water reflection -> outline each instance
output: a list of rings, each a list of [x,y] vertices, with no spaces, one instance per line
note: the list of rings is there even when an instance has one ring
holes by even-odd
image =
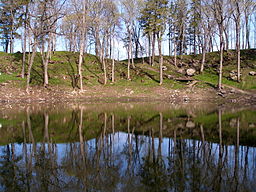
[[[28,107],[18,115],[4,114],[9,118],[1,118],[3,123],[0,151],[0,191],[226,191],[254,191],[256,187],[255,180],[256,176],[255,157],[256,159],[255,138],[255,128],[251,125],[255,123],[255,110],[236,110],[232,112],[220,109],[209,111],[196,111],[189,113],[185,110],[151,110],[143,109],[143,111],[114,109],[94,111],[82,105],[74,109],[54,111],[47,109],[36,111]]]

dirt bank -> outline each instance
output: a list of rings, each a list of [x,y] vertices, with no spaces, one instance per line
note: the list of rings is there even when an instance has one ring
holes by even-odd
[[[45,102],[61,102],[74,101],[72,102],[81,101],[104,101],[108,102],[115,101],[125,102],[138,101],[163,101],[172,103],[175,102],[177,103],[182,102],[215,102],[220,104],[225,103],[255,104],[256,104],[256,94],[251,92],[252,93],[244,93],[228,88],[220,92],[213,88],[193,88],[195,89],[187,88],[179,89],[177,90],[164,87],[137,87],[107,86],[96,86],[86,87],[83,91],[68,89],[70,88],[52,87],[46,88],[38,87],[34,87],[30,89],[29,93],[26,92],[24,88],[17,88],[9,85],[0,87],[0,103],[22,103]]]

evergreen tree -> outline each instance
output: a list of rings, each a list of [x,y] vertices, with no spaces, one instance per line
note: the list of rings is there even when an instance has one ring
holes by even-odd
[[[190,8],[190,12],[189,16],[190,16],[188,32],[189,34],[189,42],[190,48],[193,47],[193,51],[190,50],[190,53],[193,52],[193,54],[196,54],[201,51],[200,50],[200,49],[196,47],[200,47],[200,42],[202,42],[200,34],[200,25],[202,21],[201,20],[201,0],[191,0]]]
[[[9,49],[11,53],[13,52],[14,44],[14,39],[19,37],[19,33],[18,35],[17,30],[22,24],[22,15],[23,17],[22,6],[27,2],[24,0],[0,0],[0,34],[1,42],[3,46],[5,52],[8,52]]]
[[[162,52],[161,51],[162,37],[164,33],[166,27],[166,23],[168,10],[168,0],[146,0],[146,5],[144,9],[142,9],[141,13],[140,22],[145,34],[147,34],[150,38],[151,34],[153,38],[152,45],[152,65],[154,62],[155,48],[155,40],[157,37],[159,53],[160,73],[160,85],[162,84],[163,80],[162,68],[163,62]]]

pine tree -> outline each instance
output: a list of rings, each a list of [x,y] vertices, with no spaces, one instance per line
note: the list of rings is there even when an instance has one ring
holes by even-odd
[[[147,0],[145,8],[141,11],[141,16],[139,20],[144,31],[144,34],[148,36],[150,40],[152,36],[152,64],[154,63],[155,47],[155,39],[157,38],[159,53],[160,73],[160,85],[162,84],[163,80],[163,74],[162,70],[163,64],[163,60],[161,48],[162,41],[162,37],[164,33],[166,26],[167,17],[168,9],[168,0]]]
[[[20,36],[18,35],[17,30],[22,24],[22,15],[23,17],[22,6],[28,1],[22,0],[1,0],[0,3],[0,32],[1,42],[3,45],[5,53],[9,51],[8,50],[12,53],[13,52],[14,44],[14,39]]]

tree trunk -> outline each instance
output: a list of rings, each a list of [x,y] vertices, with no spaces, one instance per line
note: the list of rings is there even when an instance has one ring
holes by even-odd
[[[151,63],[152,61],[152,66],[154,66],[155,54],[155,44],[156,38],[155,40],[156,35],[157,34],[153,33],[152,47],[152,59]]]
[[[9,40],[5,40],[5,51],[4,49],[5,53],[8,53],[9,45]]]
[[[26,37],[26,28],[24,31],[24,37],[22,49],[23,49],[22,65],[21,76],[24,80],[25,77],[25,71],[26,57],[26,40],[27,42]]]
[[[229,33],[227,28],[225,31],[224,29],[225,39],[225,48],[223,49],[228,50],[229,48]]]
[[[107,83],[107,76],[106,63],[104,55],[103,57],[102,63],[103,65],[104,79],[104,85],[108,84]]]
[[[82,65],[83,59],[84,49],[83,51],[84,47],[84,37],[82,37],[82,39],[80,43],[80,51],[79,56],[78,71],[79,79],[80,89],[83,90],[82,74]],[[82,36],[84,36],[83,34]]]
[[[184,49],[185,39],[185,28],[186,27],[182,26],[182,35],[181,48],[181,60],[183,58],[183,54],[185,53]]]
[[[159,56],[160,71],[160,80],[159,84],[162,85],[163,81],[163,59],[162,52],[161,48],[162,50],[161,43],[161,34],[158,34],[158,42]]]
[[[174,64],[176,68],[177,66],[177,43],[175,39],[174,46]]]
[[[13,53],[14,45],[14,37],[13,39],[14,33],[14,17],[12,9],[11,12],[11,24],[10,39],[10,53]]]
[[[133,70],[135,67],[134,63],[133,50],[133,46],[131,46],[131,60],[133,62],[131,62]]]
[[[80,90],[83,91],[83,84],[82,69],[82,65],[84,53],[85,40],[86,26],[86,4],[87,3],[83,2],[83,11],[82,20],[82,24],[81,28],[82,27],[81,31],[80,46],[79,56],[78,71],[79,78]]]
[[[140,29],[135,28],[134,31],[136,32],[134,32],[135,46],[135,57],[137,60],[139,56],[140,44]]]
[[[196,27],[194,27],[193,40],[193,55],[196,55],[197,53],[196,44],[196,40],[197,32]],[[199,51],[200,53],[200,48]]]
[[[99,33],[98,27],[96,27],[95,30],[95,50],[96,56],[100,56],[100,55],[99,48],[100,50],[99,45],[100,47]]]
[[[31,72],[32,67],[36,53],[37,45],[37,41],[36,38],[32,47],[32,54],[29,62],[28,71],[26,86],[26,92],[29,93],[30,82]]]
[[[205,61],[206,53],[206,49],[208,48],[206,48],[208,41],[207,43],[207,38],[205,34],[204,33],[204,38],[202,46],[202,59],[200,68],[200,72],[201,74],[204,70]]]
[[[242,27],[242,49],[245,49],[245,37],[244,28],[244,24]]]
[[[27,35],[27,28],[28,12],[28,5],[26,5],[25,19],[24,26],[24,33],[23,52],[22,64],[21,77],[24,78],[25,78],[25,72],[26,56],[26,51]]]
[[[246,46],[245,44],[246,48],[250,49],[250,38],[249,40],[250,36],[250,26],[249,21],[249,17],[246,13],[245,17],[245,21],[246,33]]]
[[[111,80],[112,78],[112,83],[116,82],[115,81],[115,67],[114,52],[115,47],[114,36],[112,39],[112,47],[113,51],[112,58],[112,77]]]
[[[171,31],[172,33],[171,28],[171,23],[169,20],[169,25],[168,38],[168,43],[169,51],[169,55],[170,57],[172,52],[171,45]]]
[[[44,65],[44,87],[47,87],[49,83],[48,68],[49,61],[51,54],[51,52],[52,48],[51,50],[52,45],[51,47],[52,39],[52,33],[49,35],[50,37],[48,41],[48,46],[45,60]]]
[[[221,25],[220,27],[219,25],[220,37],[220,59],[219,74],[218,85],[218,89],[221,90],[222,88],[222,77],[223,61],[223,25]]]
[[[240,72],[241,73],[240,61],[241,63],[240,58],[240,21],[241,19],[239,7],[238,2],[236,5],[237,12],[236,29],[236,44],[237,60],[237,81],[240,82],[241,78]]]
[[[127,79],[130,80],[130,72],[131,58],[131,54],[130,56],[131,50],[130,51],[131,46],[130,48],[130,42],[129,42],[127,54],[128,56],[128,60],[127,73]]]
[[[148,53],[149,65],[152,65],[152,61],[151,58],[152,60],[151,55],[151,37],[152,37],[150,33],[148,35]]]

